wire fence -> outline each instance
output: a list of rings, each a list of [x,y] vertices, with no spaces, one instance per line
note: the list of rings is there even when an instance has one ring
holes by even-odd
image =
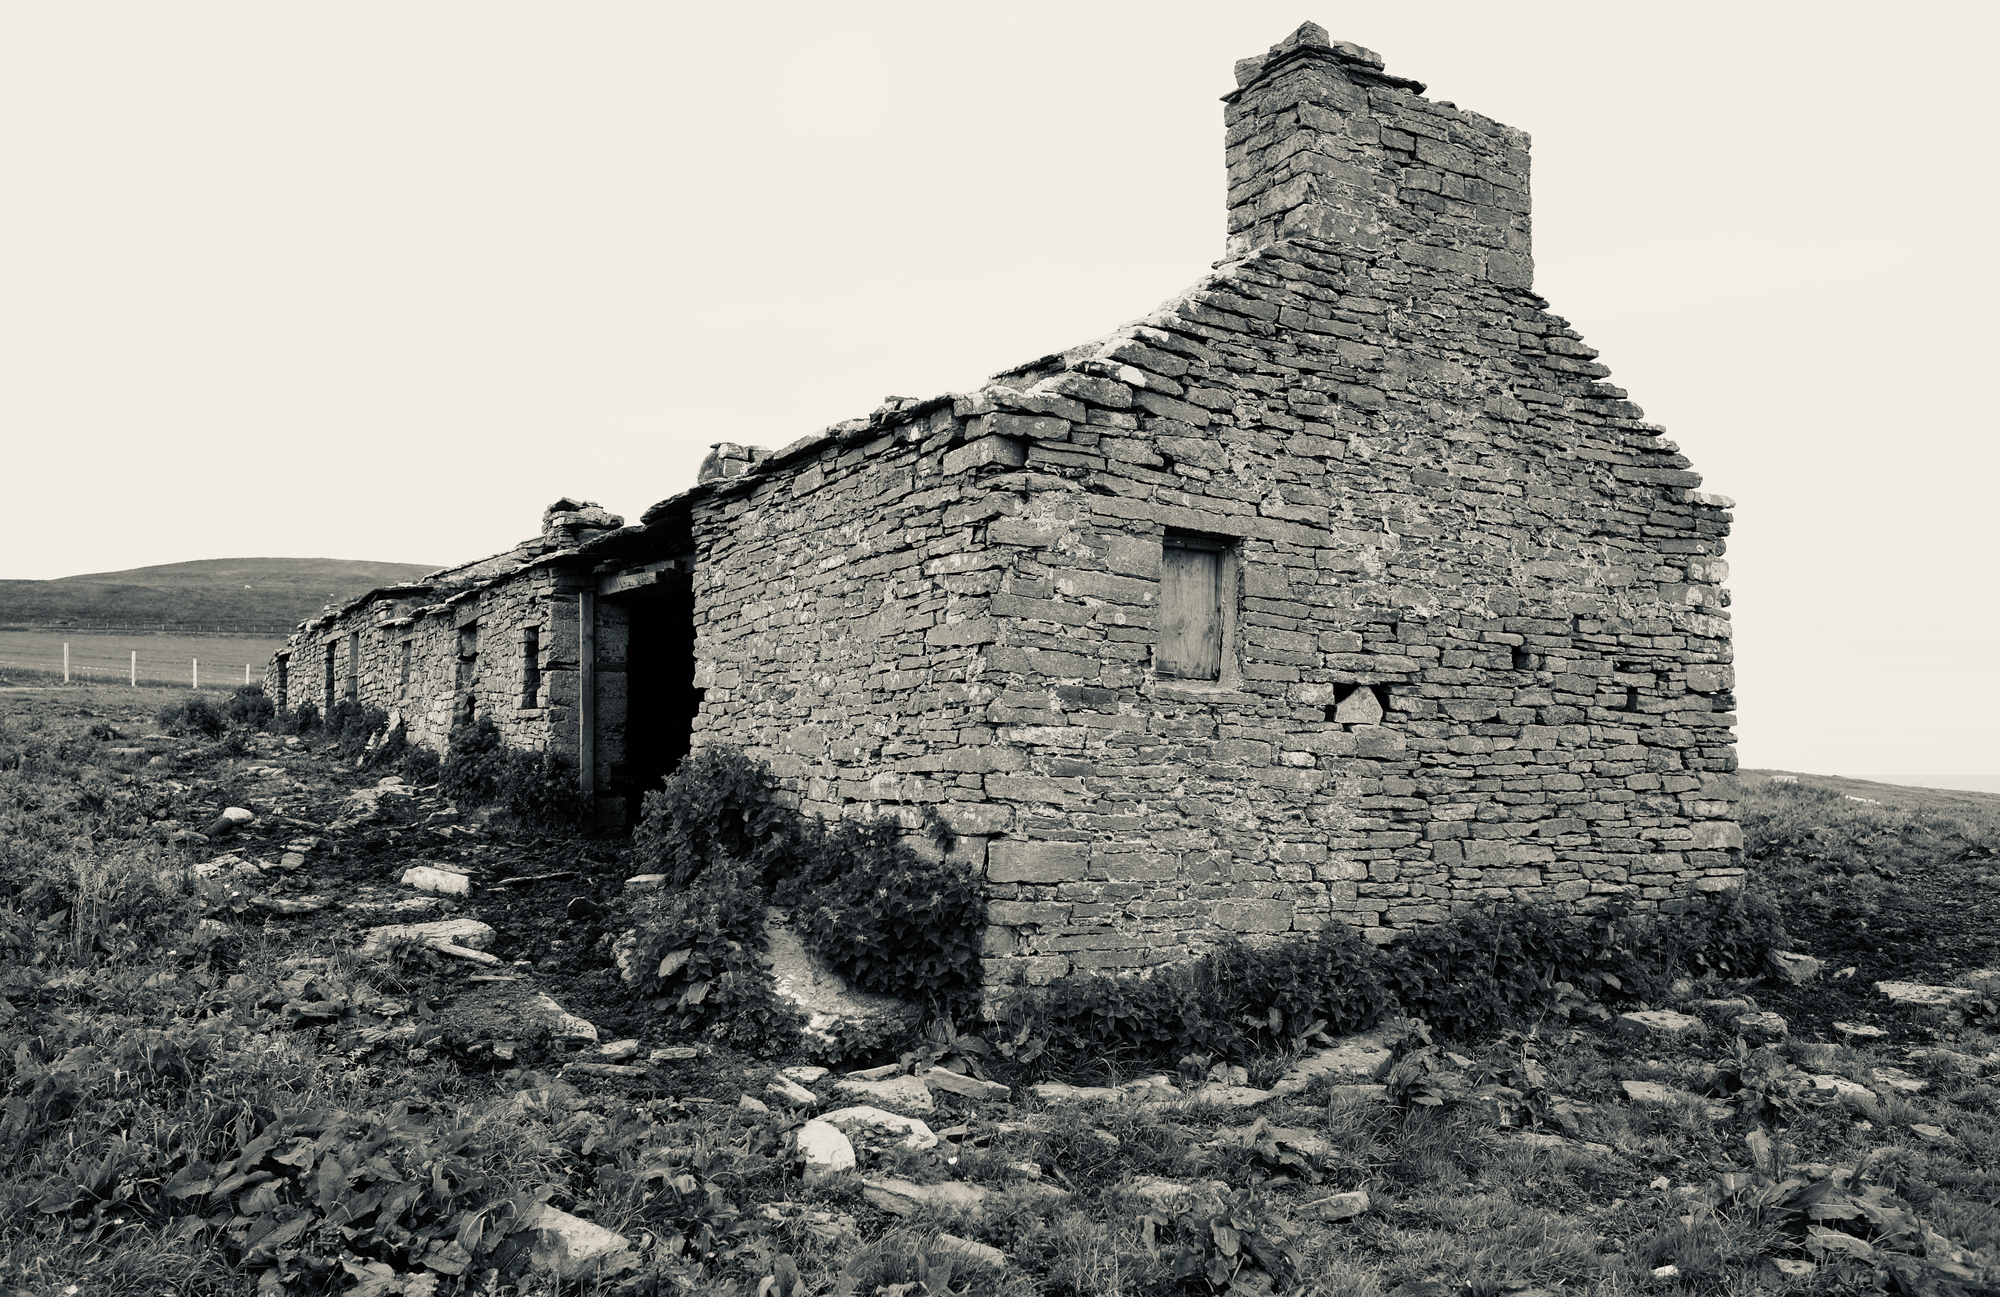
[[[247,683],[262,683],[263,669],[260,664],[231,664],[190,659],[175,665],[157,662],[128,663],[120,668],[97,664],[72,663],[66,670],[62,664],[0,657],[0,684],[65,684],[203,688],[229,690]]]

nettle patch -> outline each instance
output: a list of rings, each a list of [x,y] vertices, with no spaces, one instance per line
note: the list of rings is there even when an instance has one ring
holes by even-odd
[[[701,1030],[741,1047],[774,1050],[796,1047],[799,1017],[778,1003],[763,963],[765,911],[773,905],[790,909],[803,942],[858,989],[930,1004],[943,1013],[967,1000],[977,987],[984,906],[977,879],[962,865],[919,857],[890,825],[831,825],[781,804],[768,769],[732,747],[697,750],[657,791],[647,793],[633,843],[636,867],[664,875],[664,887],[635,907],[636,933],[625,955],[636,991],[684,1030]]]

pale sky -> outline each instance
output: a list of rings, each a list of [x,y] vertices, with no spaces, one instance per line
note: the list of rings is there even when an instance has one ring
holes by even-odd
[[[1990,84],[2000,9],[1990,3],[1094,3],[755,5],[0,1],[0,577],[39,578],[201,558],[289,555],[447,563],[495,551],[534,531],[543,504],[573,493],[630,516],[686,486],[711,441],[780,445],[898,396],[971,388],[990,372],[1106,332],[1194,282],[1224,250],[1221,104],[1235,59],[1263,50],[1307,18],[1385,55],[1389,70],[1533,135],[1536,284],[1738,513],[1731,549],[1743,764],[1851,774],[2000,772],[2000,616],[1995,607],[1993,362],[1995,175]]]

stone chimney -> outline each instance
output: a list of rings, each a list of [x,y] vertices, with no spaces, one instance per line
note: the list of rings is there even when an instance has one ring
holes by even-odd
[[[1236,63],[1237,89],[1225,98],[1229,255],[1235,258],[1282,239],[1305,236],[1372,250],[1385,249],[1435,270],[1460,271],[1510,286],[1529,287],[1532,282],[1528,134],[1445,103],[1423,99],[1424,84],[1388,74],[1380,55],[1350,43],[1331,40],[1323,28],[1307,22],[1265,54]]]

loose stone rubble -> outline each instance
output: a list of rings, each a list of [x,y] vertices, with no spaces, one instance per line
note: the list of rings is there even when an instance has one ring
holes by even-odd
[[[1455,904],[1511,898],[1582,907],[1620,898],[1646,906],[1740,884],[1726,498],[1712,494],[1571,327],[1533,291],[1527,135],[1424,94],[1377,56],[1306,23],[1264,55],[1241,61],[1225,104],[1228,258],[1189,290],[1111,335],[1006,369],[977,390],[887,403],[774,451],[719,442],[692,487],[628,523],[585,500],[558,499],[522,545],[333,607],[300,627],[266,672],[281,705],[351,699],[386,713],[386,730],[441,751],[454,722],[487,717],[510,746],[572,757],[601,821],[613,824],[691,746],[731,743],[766,761],[802,809],[829,818],[886,819],[913,831],[931,810],[956,834],[952,854],[986,881],[988,985],[1148,967],[1198,954],[1226,933],[1278,935],[1349,923],[1375,936],[1445,918]],[[350,823],[377,812],[386,792],[355,799]]]

